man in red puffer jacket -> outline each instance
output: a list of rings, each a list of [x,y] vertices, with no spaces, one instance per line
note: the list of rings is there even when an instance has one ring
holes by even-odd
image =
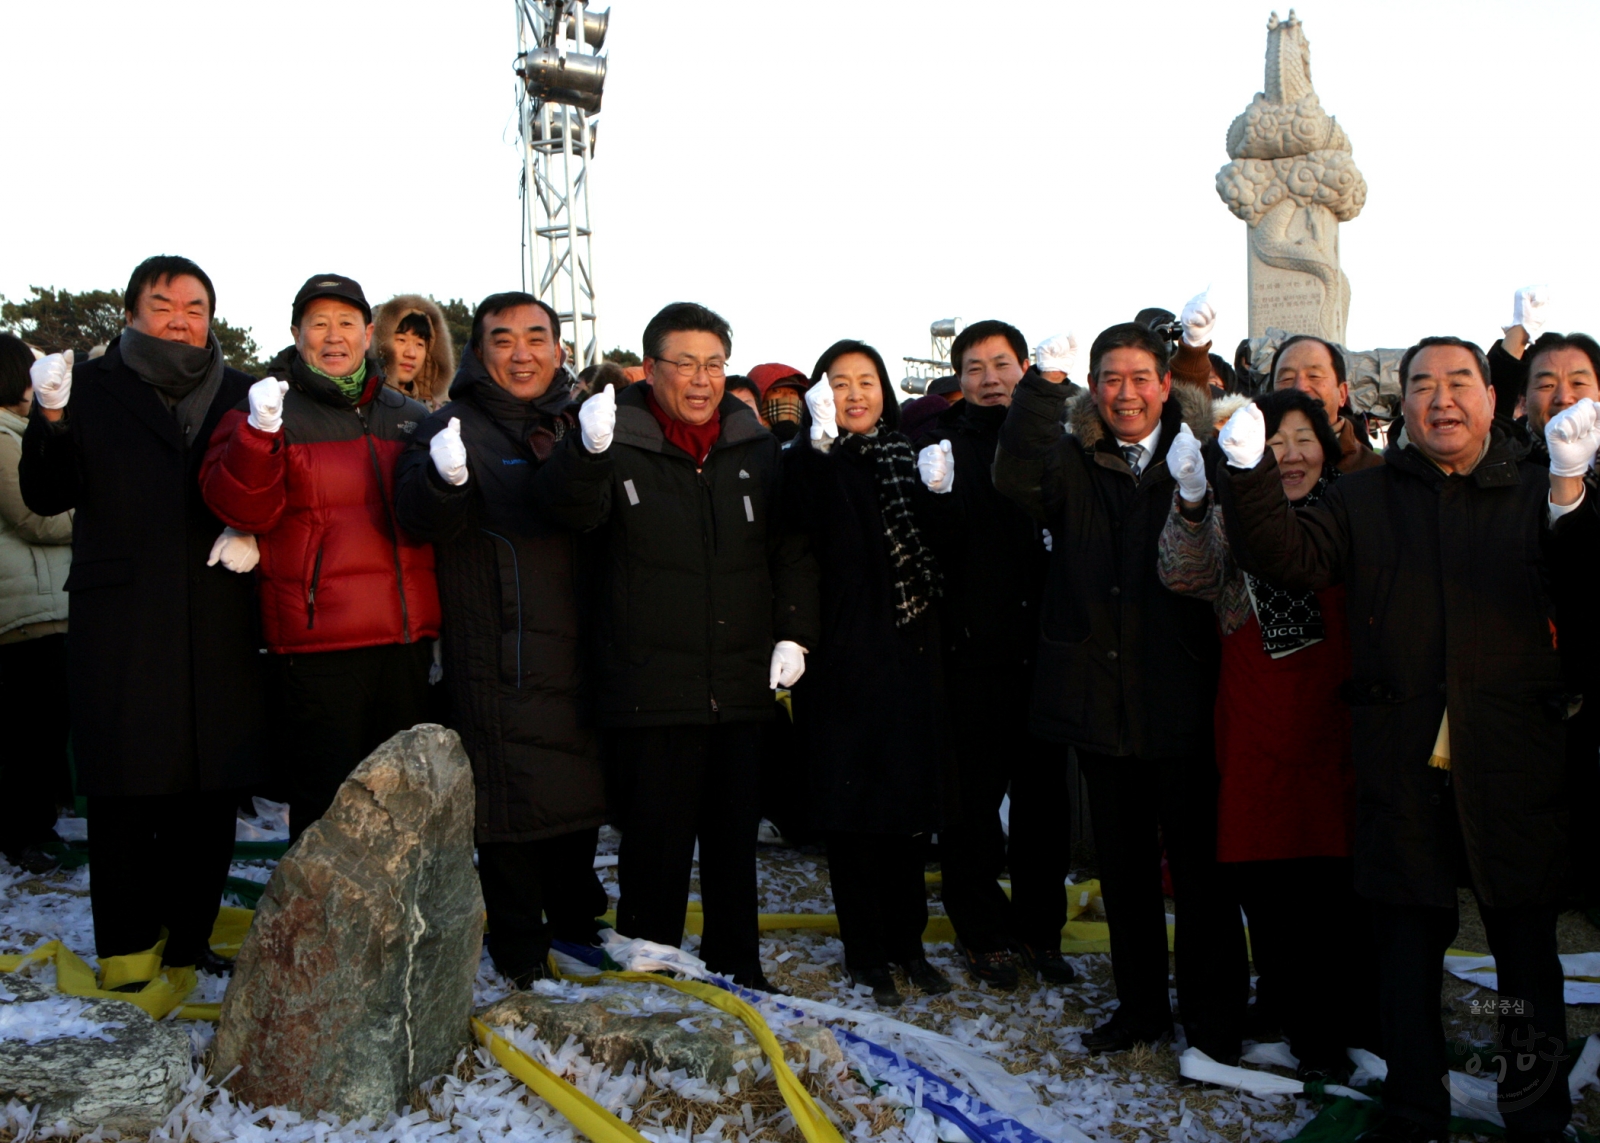
[[[310,278],[295,297],[292,316],[294,343],[270,363],[268,379],[251,386],[246,403],[226,414],[212,436],[200,475],[206,505],[228,526],[258,537],[262,629],[280,676],[292,838],[326,812],[346,775],[373,749],[396,732],[426,720],[428,670],[440,620],[432,546],[406,537],[395,521],[393,467],[428,410],[384,384],[379,362],[367,355],[372,339],[371,310],[358,283],[327,273]]]

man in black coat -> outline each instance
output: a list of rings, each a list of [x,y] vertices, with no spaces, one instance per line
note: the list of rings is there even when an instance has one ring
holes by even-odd
[[[1019,330],[998,320],[968,325],[954,341],[951,357],[964,398],[933,418],[915,439],[927,494],[917,497],[918,514],[945,576],[942,626],[957,771],[957,802],[940,837],[943,899],[972,977],[1005,989],[1018,984],[1017,956],[1049,983],[1069,984],[1076,976],[1059,949],[1067,911],[1064,883],[1071,866],[1066,759],[1032,733],[1027,722],[1048,556],[1039,523],[1014,501],[996,491],[990,475],[1000,431],[1029,356]],[[1010,787],[1009,838],[1001,829],[998,810]],[[1008,867],[1013,890],[1009,899],[997,880]]]
[[[243,399],[253,379],[223,365],[222,350],[209,325],[215,306],[214,288],[202,269],[187,259],[160,255],[136,267],[127,290],[127,327],[101,358],[72,365],[70,354],[49,356],[34,365],[35,402],[24,438],[19,485],[30,510],[48,516],[75,508],[68,679],[48,682],[70,687],[72,735],[79,792],[88,797],[96,949],[106,988],[151,979],[159,962],[146,956],[164,926],[168,931],[162,962],[176,966],[212,964],[209,942],[233,848],[236,802],[241,790],[263,779],[261,659],[253,579],[255,542],[225,529],[201,500],[197,475],[206,442],[221,415]]]
[[[612,735],[621,826],[619,932],[675,946],[682,940],[692,858],[698,838],[705,927],[699,955],[715,970],[766,988],[759,964],[755,855],[759,787],[757,757],[762,725],[772,712],[772,687],[793,685],[817,633],[815,565],[801,537],[786,534],[779,524],[780,445],[743,402],[722,392],[732,333],[724,319],[699,304],[675,303],[654,317],[643,334],[646,382],[589,397],[580,410],[580,433],[568,435],[535,477],[535,495],[546,518],[578,531],[600,530],[599,597],[593,629],[595,717]]]
[[[1219,439],[1228,460],[1215,478],[1234,553],[1243,569],[1294,590],[1320,590],[1340,581],[1346,586],[1352,648],[1353,753],[1357,777],[1356,889],[1373,902],[1378,945],[1386,1117],[1373,1136],[1409,1142],[1446,1139],[1450,1105],[1439,1003],[1443,955],[1457,929],[1457,887],[1468,884],[1476,894],[1499,975],[1499,1048],[1508,1055],[1499,1098],[1510,1139],[1557,1139],[1571,1116],[1565,1076],[1565,1013],[1555,925],[1569,841],[1564,754],[1567,720],[1580,700],[1568,690],[1556,644],[1569,638],[1563,616],[1586,605],[1570,587],[1590,572],[1600,523],[1583,499],[1583,481],[1600,439],[1600,406],[1584,400],[1549,425],[1551,469],[1532,464],[1493,419],[1495,400],[1483,351],[1458,338],[1428,338],[1407,351],[1400,364],[1406,437],[1388,446],[1385,465],[1345,476],[1313,509],[1289,507],[1255,406],[1239,410]]]
[[[1160,863],[1163,840],[1180,913],[1176,947],[1177,991],[1188,1043],[1227,1063],[1238,1057],[1248,986],[1248,967],[1238,906],[1227,894],[1215,860],[1217,787],[1212,718],[1219,650],[1211,605],[1173,594],[1157,578],[1157,542],[1173,502],[1176,484],[1166,464],[1167,451],[1185,424],[1201,440],[1211,435],[1209,395],[1194,386],[1172,384],[1166,340],[1135,322],[1102,331],[1090,350],[1087,394],[1069,409],[1063,430],[1063,387],[1030,370],[1017,386],[1000,435],[993,468],[995,488],[1018,502],[1050,530],[1053,541],[1034,679],[1031,726],[1040,738],[1075,747],[1088,785],[1097,859],[1108,918],[1119,1007],[1113,1018],[1082,1038],[1090,1052],[1122,1050],[1169,1036],[1173,1021],[1167,991],[1167,938]]]
[[[565,384],[554,385],[562,362],[559,316],[548,306],[526,293],[502,293],[485,298],[474,315],[472,339],[450,389],[450,402],[423,422],[412,446],[396,464],[396,514],[410,535],[434,543],[441,606],[444,680],[475,775],[478,864],[488,915],[490,952],[498,969],[521,986],[546,975],[551,939],[589,945],[608,898],[592,867],[598,832],[606,811],[597,737],[580,719],[579,572],[576,536],[538,518],[530,493],[535,474],[564,436],[577,431],[571,396]]]

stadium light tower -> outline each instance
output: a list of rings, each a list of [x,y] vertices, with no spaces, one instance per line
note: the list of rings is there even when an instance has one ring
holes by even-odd
[[[515,0],[518,46],[515,70],[519,78],[518,119],[524,164],[521,184],[522,208],[523,287],[559,312],[572,350],[571,365],[578,370],[601,360],[592,254],[588,165],[593,156],[607,63],[603,50],[610,11],[591,11],[582,0]]]

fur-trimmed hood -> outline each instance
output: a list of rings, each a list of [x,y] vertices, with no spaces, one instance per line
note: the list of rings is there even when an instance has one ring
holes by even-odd
[[[432,409],[444,404],[448,388],[456,370],[456,355],[449,327],[439,306],[427,297],[412,294],[396,296],[374,310],[374,351],[382,363],[385,374],[391,385]],[[395,379],[395,356],[393,342],[398,325],[407,316],[414,313],[424,315],[432,330],[427,359],[411,387],[402,387]]]
[[[1176,404],[1182,422],[1187,423],[1197,439],[1204,443],[1216,435],[1212,420],[1211,400],[1209,394],[1187,385],[1172,383],[1168,406]],[[1107,431],[1090,393],[1085,392],[1070,400],[1065,412],[1066,431],[1087,450],[1093,450],[1106,435]],[[1168,410],[1164,408],[1162,422],[1165,429],[1169,420]]]

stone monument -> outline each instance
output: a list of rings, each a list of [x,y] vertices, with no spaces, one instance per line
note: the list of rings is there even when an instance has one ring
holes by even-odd
[[[1263,338],[1269,326],[1295,333],[1310,333],[1343,345],[1351,287],[1340,268],[1338,224],[1356,218],[1365,203],[1366,185],[1353,160],[1350,141],[1334,119],[1322,110],[1310,77],[1309,46],[1293,9],[1284,21],[1274,12],[1269,19],[1264,89],[1228,129],[1227,150],[1232,160],[1217,173],[1216,188],[1227,207],[1248,225],[1249,327],[1251,338]]]

